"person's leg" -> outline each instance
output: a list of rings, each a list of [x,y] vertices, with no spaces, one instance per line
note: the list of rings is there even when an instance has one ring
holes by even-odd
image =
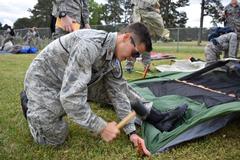
[[[63,116],[66,114],[61,104],[59,94],[60,90],[58,86],[53,83],[53,79],[48,73],[49,68],[40,63],[36,61],[33,61],[28,70],[25,77],[24,85],[24,89],[26,93],[27,99],[27,111],[26,115],[30,131],[35,141],[40,144],[59,145],[63,143],[67,137],[68,131],[67,123],[63,120]]]
[[[208,66],[214,63],[219,60],[219,55],[220,55],[219,51],[215,45],[210,42],[205,48],[205,54],[206,66]]]
[[[230,33],[230,37],[228,51],[228,56],[231,58],[236,58],[237,56],[238,49],[239,45],[239,43],[237,39],[237,34],[236,33],[232,33],[231,35]]]
[[[152,102],[147,101],[136,92],[132,87],[127,84],[125,88],[125,92],[130,100],[132,109],[138,114],[141,119],[136,118],[135,122],[141,125],[141,120],[143,120],[153,125],[158,129],[161,131],[170,131],[175,128],[174,127],[177,122],[181,120],[187,110],[188,106],[185,104],[181,104],[174,109],[164,112],[163,112],[159,110],[154,107]]]
[[[236,53],[235,54],[237,58],[238,56],[239,47],[240,39],[240,33],[236,33],[237,35],[237,48]]]
[[[155,37],[160,38],[160,37],[165,39],[169,39],[170,33],[167,29],[164,28],[164,25],[162,17],[159,13],[146,11],[142,11],[141,17],[142,15],[142,20],[141,22],[145,24],[149,30],[152,36]]]
[[[52,112],[48,110],[43,106],[34,101],[28,100],[27,107],[28,105],[27,115],[27,119],[29,128],[32,136],[35,142],[39,144],[48,145],[53,145],[55,146],[60,145],[64,143],[68,134],[68,127],[67,123],[63,120],[63,117],[59,117],[57,116]]]
[[[135,62],[136,62],[136,59],[134,58],[130,60],[126,60],[125,69],[127,72],[131,73],[133,71]]]
[[[141,55],[142,57],[142,62],[144,66],[144,71],[151,63],[151,56],[149,52],[146,52]]]

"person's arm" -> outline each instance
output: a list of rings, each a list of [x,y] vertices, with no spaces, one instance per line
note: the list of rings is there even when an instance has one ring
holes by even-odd
[[[58,16],[60,12],[67,12],[67,6],[66,8],[67,4],[67,0],[55,0],[55,3],[54,3],[56,6],[58,12]]]
[[[115,138],[119,131],[116,127],[116,123],[112,122],[113,123],[108,123],[94,113],[92,111],[87,100],[87,96],[88,90],[87,85],[91,78],[91,67],[96,58],[97,54],[96,48],[90,44],[84,44],[84,42],[81,42],[81,45],[76,45],[76,48],[70,52],[70,59],[66,68],[65,73],[63,78],[62,87],[60,93],[60,97],[61,103],[65,111],[70,118],[81,126],[86,128],[93,132],[101,135],[104,140],[109,141]]]
[[[229,9],[230,5],[226,5],[228,6],[225,6],[221,14],[221,18],[220,19],[223,23],[224,21],[224,27],[226,25],[226,21],[229,15],[228,11],[229,13]]]
[[[57,17],[61,18],[62,27],[65,31],[70,32],[74,31],[74,29],[72,23],[76,21],[76,20],[73,19],[67,15],[67,5],[68,5],[67,0],[56,0],[56,3],[55,3],[57,10]],[[67,16],[61,17],[61,13],[65,13],[66,15]]]
[[[90,29],[89,18],[89,13],[88,4],[88,0],[82,0],[82,16],[83,20],[82,18],[84,24],[84,28],[86,28]]]
[[[126,94],[127,88],[127,83],[121,76],[117,78],[115,78],[119,75],[115,75],[114,77],[114,73],[112,73],[116,71],[113,71],[104,76],[104,84],[106,87],[106,91],[107,89],[108,96],[113,105],[119,119],[121,120],[127,116],[131,111],[131,107],[130,104],[129,99]],[[126,125],[123,129],[124,130],[126,134],[130,134],[132,132],[136,130],[134,123],[134,121],[131,121],[130,123]],[[118,74],[117,72],[116,74]]]
[[[122,119],[128,115],[131,111],[131,108],[129,100],[126,94],[127,90],[127,82],[121,77],[116,78],[114,75],[114,71],[109,73],[105,76],[105,84],[108,94],[109,98],[110,98],[112,103],[119,118]],[[124,129],[125,133],[130,136],[129,137],[130,141],[133,143],[134,147],[135,147],[139,148],[140,152],[145,155],[150,156],[151,154],[147,149],[144,141],[141,137],[136,134],[136,129],[134,124],[134,120],[124,127]]]
[[[149,11],[159,12],[158,11],[157,7],[156,9],[157,2],[159,5],[158,0],[151,1],[147,0],[141,0],[137,3],[139,3],[139,7],[143,9],[145,9]]]
[[[147,149],[145,144],[144,139],[143,139],[135,133],[131,134],[129,138],[132,143],[133,143],[134,147],[136,147],[140,153],[141,154],[148,156],[151,156],[151,154],[148,149]]]

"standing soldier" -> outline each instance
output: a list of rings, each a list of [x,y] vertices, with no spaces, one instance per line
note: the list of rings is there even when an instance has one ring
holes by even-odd
[[[159,0],[132,0],[131,2],[133,6],[133,11],[132,20],[134,23],[139,22],[140,22],[146,25],[149,30],[152,37],[155,38],[159,38],[159,37],[167,39],[169,38],[169,32],[168,30],[164,28],[164,23],[162,17],[160,13],[160,5],[158,1]],[[142,58],[142,63],[144,64],[144,68],[145,68],[149,65],[151,61],[151,57],[149,52],[148,52],[141,54]],[[132,72],[136,58],[131,59],[127,60],[125,68],[127,72]]]
[[[53,9],[52,14],[55,18],[56,16],[56,26],[55,33],[54,37],[56,38],[67,33],[69,33],[78,29],[83,28],[90,28],[89,21],[89,15],[88,4],[88,0],[55,0],[53,3]]]
[[[235,29],[235,33],[237,33],[238,38],[237,49],[235,55],[236,53],[236,58],[237,56],[239,44],[240,34],[240,6],[237,0],[231,0],[231,3],[226,6],[224,10],[223,18],[225,27],[229,27],[233,29],[234,31]]]
[[[205,56],[207,64],[206,64],[207,66],[219,60],[220,58],[220,56],[223,51],[229,54],[225,55],[225,58],[236,58],[236,53],[235,55],[238,46],[237,43],[237,34],[233,32],[231,32],[222,35],[216,38],[211,39],[210,41],[205,48]]]

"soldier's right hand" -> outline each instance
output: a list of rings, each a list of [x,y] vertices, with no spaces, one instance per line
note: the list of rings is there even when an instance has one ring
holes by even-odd
[[[104,141],[109,142],[116,138],[117,136],[120,132],[118,128],[117,127],[117,123],[115,122],[111,122],[106,124],[108,125],[103,129],[101,133],[101,137]]]
[[[76,20],[74,20],[70,17],[67,15],[65,17],[61,18],[62,27],[63,27],[66,32],[70,32],[74,31],[73,26],[72,28],[72,23]]]

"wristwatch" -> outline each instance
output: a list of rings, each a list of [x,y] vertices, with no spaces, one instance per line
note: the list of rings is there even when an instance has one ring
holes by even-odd
[[[63,18],[66,17],[67,13],[65,11],[61,11],[59,14],[59,18]]]
[[[130,138],[130,136],[137,133],[138,132],[134,131],[128,134],[128,138]]]

